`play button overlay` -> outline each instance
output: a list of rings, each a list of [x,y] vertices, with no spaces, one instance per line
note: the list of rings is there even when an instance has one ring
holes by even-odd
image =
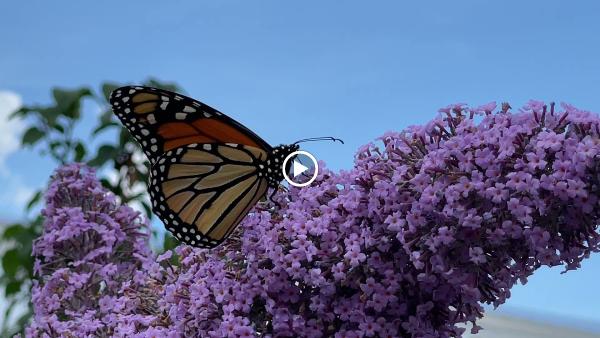
[[[293,160],[293,172],[292,174],[294,178],[295,178],[309,169],[309,168],[300,163],[299,161]]]
[[[282,167],[284,178],[290,185],[298,187],[303,187],[312,183],[316,178],[318,174],[318,164],[316,158],[311,154],[305,151],[300,150],[290,153],[285,159]]]

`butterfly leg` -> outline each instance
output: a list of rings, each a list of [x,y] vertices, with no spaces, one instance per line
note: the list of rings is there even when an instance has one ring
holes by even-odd
[[[277,207],[281,209],[281,207],[282,207],[280,203],[275,200],[274,201],[274,196],[276,193],[278,189],[273,189],[273,190],[269,197],[269,200],[274,203],[274,204],[278,206]]]

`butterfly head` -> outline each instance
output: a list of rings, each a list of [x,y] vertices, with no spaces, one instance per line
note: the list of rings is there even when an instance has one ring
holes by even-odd
[[[265,162],[264,170],[264,174],[267,178],[269,186],[274,187],[278,187],[280,182],[284,179],[283,170],[285,170],[283,167],[283,163],[288,156],[299,149],[299,145],[295,144],[291,144],[289,145],[281,145],[274,147],[272,151]]]

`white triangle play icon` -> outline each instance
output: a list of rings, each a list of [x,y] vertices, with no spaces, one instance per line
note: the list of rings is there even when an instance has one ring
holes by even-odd
[[[310,185],[316,178],[318,174],[318,163],[315,157],[306,151],[298,150],[291,153],[284,159],[282,167],[281,167],[283,176],[290,185],[296,187],[304,187]],[[311,173],[310,178],[307,172]],[[288,162],[292,160],[292,164]],[[305,164],[312,163],[307,166]]]
[[[305,166],[298,161],[294,160],[293,163],[293,176],[296,177],[301,174],[308,170],[308,167]]]

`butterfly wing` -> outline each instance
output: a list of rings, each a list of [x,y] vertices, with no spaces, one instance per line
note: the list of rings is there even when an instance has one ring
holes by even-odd
[[[273,148],[249,129],[215,109],[191,98],[173,92],[150,87],[127,86],[116,89],[111,95],[110,102],[114,112],[138,142],[149,159],[152,167],[149,188],[154,211],[176,237],[189,244],[201,247],[213,247],[221,243],[266,192],[268,187],[267,181],[259,169],[258,163],[265,160]]]
[[[205,144],[185,145],[168,151],[158,159],[151,172],[150,192],[154,211],[177,238],[191,245],[210,248],[217,246],[229,235],[261,197],[265,196],[268,186],[267,181],[257,165],[268,157],[265,151],[256,147],[238,144]]]
[[[139,143],[152,164],[156,163],[157,159],[170,150],[193,143],[234,143],[254,147],[268,152],[272,150],[271,146],[250,130],[231,118],[211,107],[191,98],[169,91],[151,87],[133,86],[126,86],[114,90],[109,99],[114,112],[125,126]]]

